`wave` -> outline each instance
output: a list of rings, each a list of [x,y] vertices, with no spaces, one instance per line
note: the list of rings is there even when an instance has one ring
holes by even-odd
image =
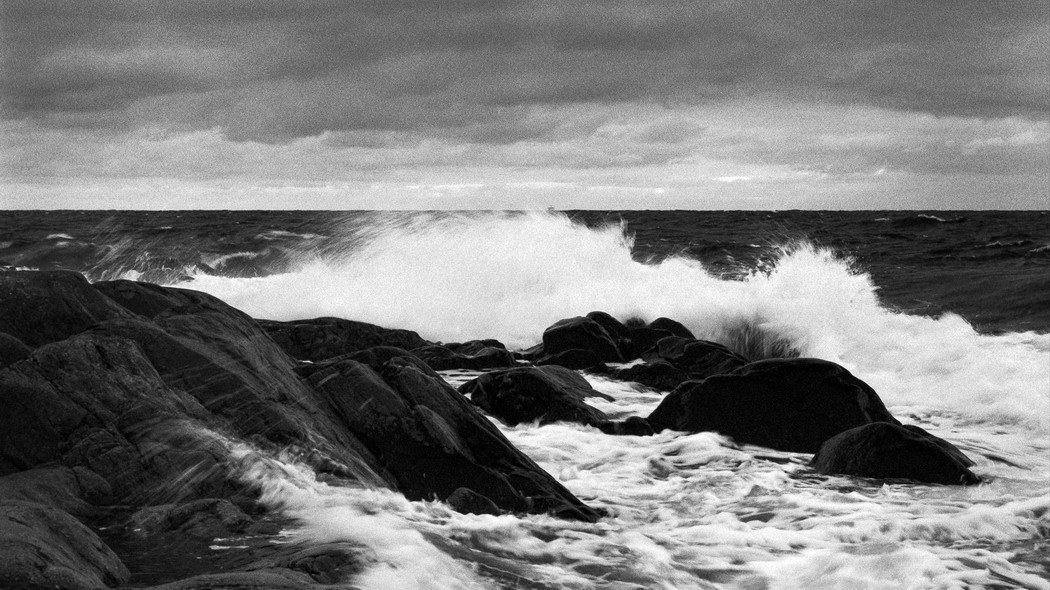
[[[873,385],[888,404],[905,406],[918,413],[954,412],[969,420],[1024,425],[1046,433],[1050,416],[1030,409],[1050,404],[1050,336],[1027,332],[992,336],[978,334],[963,318],[949,313],[935,318],[898,313],[881,305],[873,279],[850,259],[803,241],[781,245],[768,264],[725,276],[712,273],[698,261],[683,255],[639,262],[633,254],[633,238],[622,223],[588,227],[560,213],[378,213],[356,216],[340,229],[337,248],[299,254],[290,272],[253,279],[196,274],[190,286],[212,293],[256,317],[283,320],[331,315],[415,330],[426,338],[443,342],[496,337],[512,348],[525,348],[538,342],[545,327],[560,319],[602,309],[621,319],[671,317],[688,326],[698,337],[742,348],[748,354],[815,356],[838,362]]]

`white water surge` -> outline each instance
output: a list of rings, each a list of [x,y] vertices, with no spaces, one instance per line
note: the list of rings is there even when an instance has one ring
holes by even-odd
[[[789,248],[770,269],[740,281],[711,276],[698,262],[681,257],[650,265],[631,258],[631,241],[618,226],[592,230],[553,214],[371,216],[346,229],[345,250],[305,256],[296,272],[254,279],[200,276],[186,286],[211,292],[255,317],[285,319],[336,316],[415,330],[428,339],[450,341],[495,337],[513,348],[536,344],[544,328],[558,319],[602,309],[622,319],[668,317],[684,322],[698,337],[725,342],[756,334],[766,341],[786,341],[804,355],[834,360],[874,387],[896,416],[951,441],[978,462],[973,470],[988,481],[975,487],[929,486],[816,476],[806,466],[810,456],[737,446],[717,435],[664,433],[654,437],[612,437],[586,427],[565,425],[501,427],[509,438],[585,502],[611,514],[594,525],[541,517],[461,515],[438,503],[409,502],[390,492],[328,487],[297,467],[255,474],[271,500],[301,521],[301,534],[316,540],[348,539],[370,548],[375,562],[355,583],[367,588],[966,588],[971,587],[1050,588],[1050,340],[1048,334],[979,335],[957,315],[929,318],[896,313],[881,306],[870,278],[830,252],[804,245]],[[658,404],[661,393],[595,378],[594,385],[616,399],[592,404],[614,417],[648,414]],[[471,375],[450,372],[454,384]]]

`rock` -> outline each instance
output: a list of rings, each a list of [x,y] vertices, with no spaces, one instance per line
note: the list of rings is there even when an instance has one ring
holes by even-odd
[[[16,362],[27,358],[32,351],[32,349],[26,345],[19,339],[5,332],[0,332],[0,369],[8,366]]]
[[[618,320],[606,312],[598,311],[593,311],[584,316],[600,325],[615,342],[619,343],[627,338],[628,332],[628,328]]]
[[[604,363],[597,353],[591,350],[577,349],[568,349],[555,354],[540,357],[533,362],[538,366],[555,365],[574,370],[596,370],[600,372],[605,372],[609,369]]]
[[[548,513],[564,517],[592,521],[598,518],[598,513],[581,502],[553,478],[512,445],[494,425],[428,367],[404,351],[398,356],[395,349],[386,348],[377,352],[362,351],[359,356],[373,359],[373,366],[348,358],[301,367],[299,371],[316,391],[323,396],[354,436],[368,447],[377,461],[377,469],[387,476],[396,488],[411,499],[447,498],[459,488],[466,487],[490,499],[504,511]]]
[[[673,335],[689,339],[696,339],[691,331],[682,324],[674,320],[669,319],[665,317],[660,317],[648,324],[648,328],[658,330],[668,331]]]
[[[648,436],[655,434],[654,430],[651,424],[644,418],[633,416],[621,421],[607,421],[599,423],[597,426],[601,431],[607,434],[617,435]]]
[[[177,532],[201,539],[212,539],[218,537],[229,537],[244,532],[254,521],[229,500],[216,498],[205,498],[181,504],[169,504],[146,507],[132,514],[127,525],[135,536],[144,537],[160,533]]]
[[[214,296],[194,290],[171,287],[163,287],[155,284],[125,280],[95,282],[92,287],[129,311],[149,319],[156,319],[164,315],[177,315],[207,311],[236,316],[240,319],[254,322],[250,317]]]
[[[831,475],[836,474],[885,479],[898,478],[938,484],[975,484],[981,481],[969,468],[975,463],[952,444],[912,425],[899,425],[886,422],[874,422],[845,431],[825,441],[813,458],[811,465],[819,473]]]
[[[604,413],[586,404],[583,400],[589,397],[611,398],[594,390],[587,381],[572,371],[555,365],[539,367],[525,367],[487,373],[462,385],[460,391],[471,396],[472,401],[487,412],[509,425],[538,421],[543,424],[561,421],[573,422],[593,426],[607,419]]]
[[[785,451],[815,453],[825,441],[846,430],[874,422],[900,423],[887,411],[875,390],[837,364],[817,359],[778,359],[760,361],[746,365],[731,373],[712,376],[702,381],[687,381],[666,396],[648,418],[655,430],[669,429],[691,432],[714,431],[733,438],[740,443],[758,445]]]
[[[411,352],[435,370],[448,370],[459,369],[478,370],[517,366],[517,362],[513,354],[501,346],[486,346],[480,341],[473,341],[461,344],[431,345],[415,349]]]
[[[422,347],[431,344],[412,331],[397,329],[388,329],[362,322],[327,317],[314,319],[285,322],[260,320],[259,324],[280,347],[293,358],[300,360],[318,361],[378,346],[392,346],[409,350]]]
[[[128,570],[113,551],[109,549],[93,531],[65,512],[56,508],[29,502],[3,501],[0,507],[0,588],[81,590],[98,589],[125,583],[131,578]]]
[[[659,340],[655,347],[642,356],[647,362],[666,361],[675,367],[688,373],[692,379],[703,379],[713,375],[727,373],[747,364],[748,360],[733,352],[723,345],[712,342],[673,336]]]
[[[0,271],[0,299],[3,303],[0,313],[0,332],[6,332],[31,348],[60,340],[81,332],[100,322],[109,319],[133,317],[130,313],[94,289],[81,274],[65,271],[36,272],[20,271]]]
[[[632,359],[638,358],[642,356],[651,349],[663,338],[674,336],[670,331],[659,329],[655,329],[648,327],[638,327],[628,330],[627,336],[621,348],[624,352],[625,358]]]
[[[612,371],[611,376],[619,380],[636,382],[661,391],[670,391],[682,383],[693,378],[689,373],[672,365],[668,361],[658,360],[650,363],[643,363]]]
[[[93,505],[102,505],[112,501],[112,488],[104,479],[89,469],[81,467],[50,466],[21,471],[0,477],[0,497],[5,501],[29,502],[53,507],[77,516],[91,516],[97,512]]]
[[[456,511],[465,514],[479,514],[499,515],[501,512],[498,506],[488,498],[469,489],[460,487],[444,500]]]
[[[567,350],[576,349],[592,350],[603,362],[624,362],[623,357],[614,338],[598,323],[587,317],[575,317],[558,321],[544,331],[542,339],[544,354],[553,355]]]

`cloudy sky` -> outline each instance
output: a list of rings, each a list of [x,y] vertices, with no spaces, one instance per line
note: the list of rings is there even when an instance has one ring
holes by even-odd
[[[0,205],[4,208],[668,208],[707,209],[858,208],[1050,208],[1050,4],[1045,0],[682,1],[204,0],[0,0]]]

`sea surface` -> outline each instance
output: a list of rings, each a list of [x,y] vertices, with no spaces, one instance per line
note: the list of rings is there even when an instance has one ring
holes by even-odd
[[[77,270],[92,280],[127,278],[208,291],[257,318],[286,320],[330,315],[415,331],[434,342],[496,337],[514,350],[539,343],[544,328],[559,319],[602,309],[622,319],[667,317],[681,321],[700,338],[729,343],[742,333],[758,333],[799,353],[835,361],[874,387],[894,415],[950,441],[976,461],[982,485],[957,487],[817,475],[806,466],[811,456],[740,445],[715,433],[612,437],[578,424],[499,426],[508,438],[585,502],[610,514],[594,525],[545,517],[460,515],[440,502],[411,502],[391,491],[328,487],[304,467],[274,458],[244,474],[263,488],[265,499],[295,518],[294,539],[357,541],[374,553],[377,562],[352,582],[364,588],[710,588],[755,589],[866,588],[1050,588],[1050,216],[1045,212],[694,212],[580,211],[570,212],[0,211],[0,267]],[[613,419],[648,414],[666,392],[587,375],[592,384],[615,399],[593,403]],[[478,374],[452,370],[442,375],[456,385]]]

